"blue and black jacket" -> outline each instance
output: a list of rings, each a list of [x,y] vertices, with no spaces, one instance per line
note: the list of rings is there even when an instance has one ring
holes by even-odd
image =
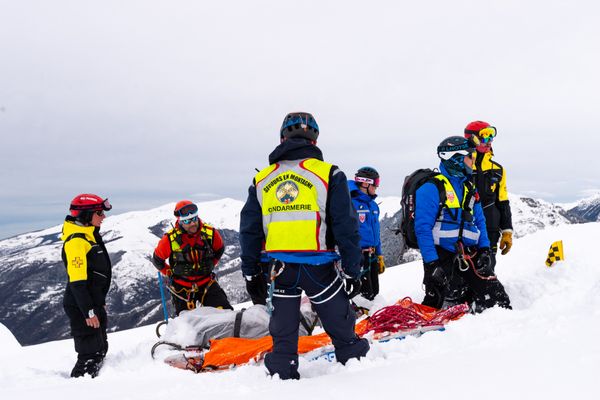
[[[374,247],[376,256],[381,254],[380,225],[379,220],[380,213],[378,204],[374,201],[377,195],[371,196],[361,191],[354,180],[348,180],[348,185],[353,205],[357,213],[359,223],[360,245],[362,249]]]
[[[429,182],[422,185],[416,192],[415,227],[415,233],[424,263],[437,260],[438,256],[435,246],[437,245],[450,252],[456,253],[455,245],[458,240],[458,232],[462,219],[462,212],[455,212],[443,207],[440,214],[440,196],[439,191],[435,183]],[[467,247],[477,247],[482,248],[490,246],[486,228],[485,219],[480,202],[476,200],[472,211],[473,217],[472,221],[465,221],[463,231],[462,243]],[[455,195],[459,200],[463,200],[466,178],[452,177],[440,162],[440,173],[448,179],[454,190]]]

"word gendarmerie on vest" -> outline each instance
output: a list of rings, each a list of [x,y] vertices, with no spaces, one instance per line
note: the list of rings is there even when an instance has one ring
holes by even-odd
[[[291,173],[285,173],[276,177],[263,188],[264,193],[268,193],[277,184],[277,198],[286,205],[269,207],[268,212],[287,211],[312,211],[312,204],[297,204],[293,205],[291,204],[296,198],[298,193],[298,189],[294,182],[294,181],[304,186],[310,190],[315,186],[309,181],[302,177]]]

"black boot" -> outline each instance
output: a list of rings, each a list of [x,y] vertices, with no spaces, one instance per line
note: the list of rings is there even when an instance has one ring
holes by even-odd
[[[97,377],[103,363],[104,356],[100,354],[90,358],[78,358],[77,362],[71,372],[71,377],[75,378],[82,377],[86,374],[88,374],[93,378]]]
[[[78,359],[75,365],[72,370],[70,375],[72,378],[76,378],[84,376],[85,372],[86,372],[85,365],[86,360],[77,358]]]
[[[102,356],[98,356],[94,358],[86,361],[85,367],[86,373],[87,373],[93,378],[97,377],[102,366],[103,362],[103,358]]]

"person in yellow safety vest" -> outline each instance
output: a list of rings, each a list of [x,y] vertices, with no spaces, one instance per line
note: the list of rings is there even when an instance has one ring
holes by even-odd
[[[80,194],[73,199],[70,205],[70,215],[66,217],[63,227],[61,239],[64,243],[61,256],[67,272],[68,280],[63,301],[63,307],[69,319],[71,331],[75,344],[75,349],[78,354],[77,361],[71,372],[71,377],[81,377],[88,373],[92,378],[97,377],[108,348],[106,298],[111,283],[112,267],[109,256],[99,231],[105,216],[104,212],[113,208],[107,200],[93,194]]]
[[[298,379],[298,329],[300,318],[300,303],[302,291],[306,293],[335,347],[336,360],[344,364],[350,359],[363,357],[369,349],[368,341],[358,338],[354,331],[355,315],[348,299],[360,293],[361,249],[359,245],[358,221],[350,197],[344,173],[337,167],[324,161],[321,151],[316,145],[319,127],[310,113],[298,112],[286,115],[280,131],[280,144],[269,156],[269,166],[257,173],[249,190],[248,198],[241,212],[240,233],[242,272],[248,283],[247,287],[253,298],[260,297],[264,291],[262,287],[264,280],[260,266],[262,247],[271,261],[268,306],[272,313],[269,328],[273,341],[273,351],[265,356],[265,365],[271,375],[278,374],[281,379]],[[341,257],[341,273],[335,268]],[[340,255],[334,250],[337,245]]]
[[[202,221],[198,216],[198,206],[189,200],[182,200],[177,203],[174,210],[174,214],[177,218],[175,226],[162,237],[154,252],[152,260],[155,267],[165,276],[169,277],[169,289],[174,307],[177,315],[184,310],[195,309],[197,305],[228,309],[233,309],[228,300],[226,294],[217,281],[213,271],[223,253],[225,247],[221,236],[217,230]]]
[[[497,305],[506,308],[510,308],[510,300],[503,286],[493,273],[493,259],[489,246],[483,212],[476,189],[470,180],[472,171],[474,142],[459,136],[452,136],[443,140],[437,148],[438,157],[440,158],[439,173],[436,177],[420,186],[416,191],[414,229],[424,265],[424,277],[423,282],[426,292],[422,304],[437,308],[445,308],[450,288],[449,284],[454,276],[461,276],[473,296],[472,310],[478,312]],[[442,197],[444,202],[440,204]]]
[[[477,143],[474,154],[472,180],[479,195],[485,218],[487,234],[490,242],[491,254],[493,261],[491,270],[495,273],[496,257],[499,242],[502,255],[508,254],[512,246],[512,237],[513,231],[511,210],[506,187],[506,172],[502,165],[493,160],[492,143],[497,134],[496,128],[483,121],[472,121],[464,128],[464,138],[469,139],[474,139]],[[447,299],[447,305],[472,301],[472,293],[462,279],[458,276],[454,276],[450,283],[450,288]]]

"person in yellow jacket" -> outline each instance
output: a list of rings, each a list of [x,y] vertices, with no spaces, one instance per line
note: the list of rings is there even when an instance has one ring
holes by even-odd
[[[73,199],[70,206],[70,215],[66,217],[63,227],[61,240],[64,242],[62,250],[62,259],[67,271],[68,280],[63,300],[63,306],[70,322],[71,333],[74,339],[77,361],[71,372],[71,377],[80,377],[88,374],[93,378],[97,376],[108,349],[106,298],[111,283],[112,267],[108,253],[99,232],[100,227],[105,217],[104,212],[113,208],[107,200],[93,194],[80,194]]]
[[[467,125],[464,131],[465,138],[477,137],[479,144],[476,148],[473,170],[473,181],[476,186],[485,215],[487,230],[492,252],[495,257],[498,250],[498,242],[502,255],[508,254],[512,246],[512,237],[513,231],[511,210],[506,187],[506,171],[504,167],[493,159],[492,143],[497,134],[496,128],[483,121],[473,121]]]

